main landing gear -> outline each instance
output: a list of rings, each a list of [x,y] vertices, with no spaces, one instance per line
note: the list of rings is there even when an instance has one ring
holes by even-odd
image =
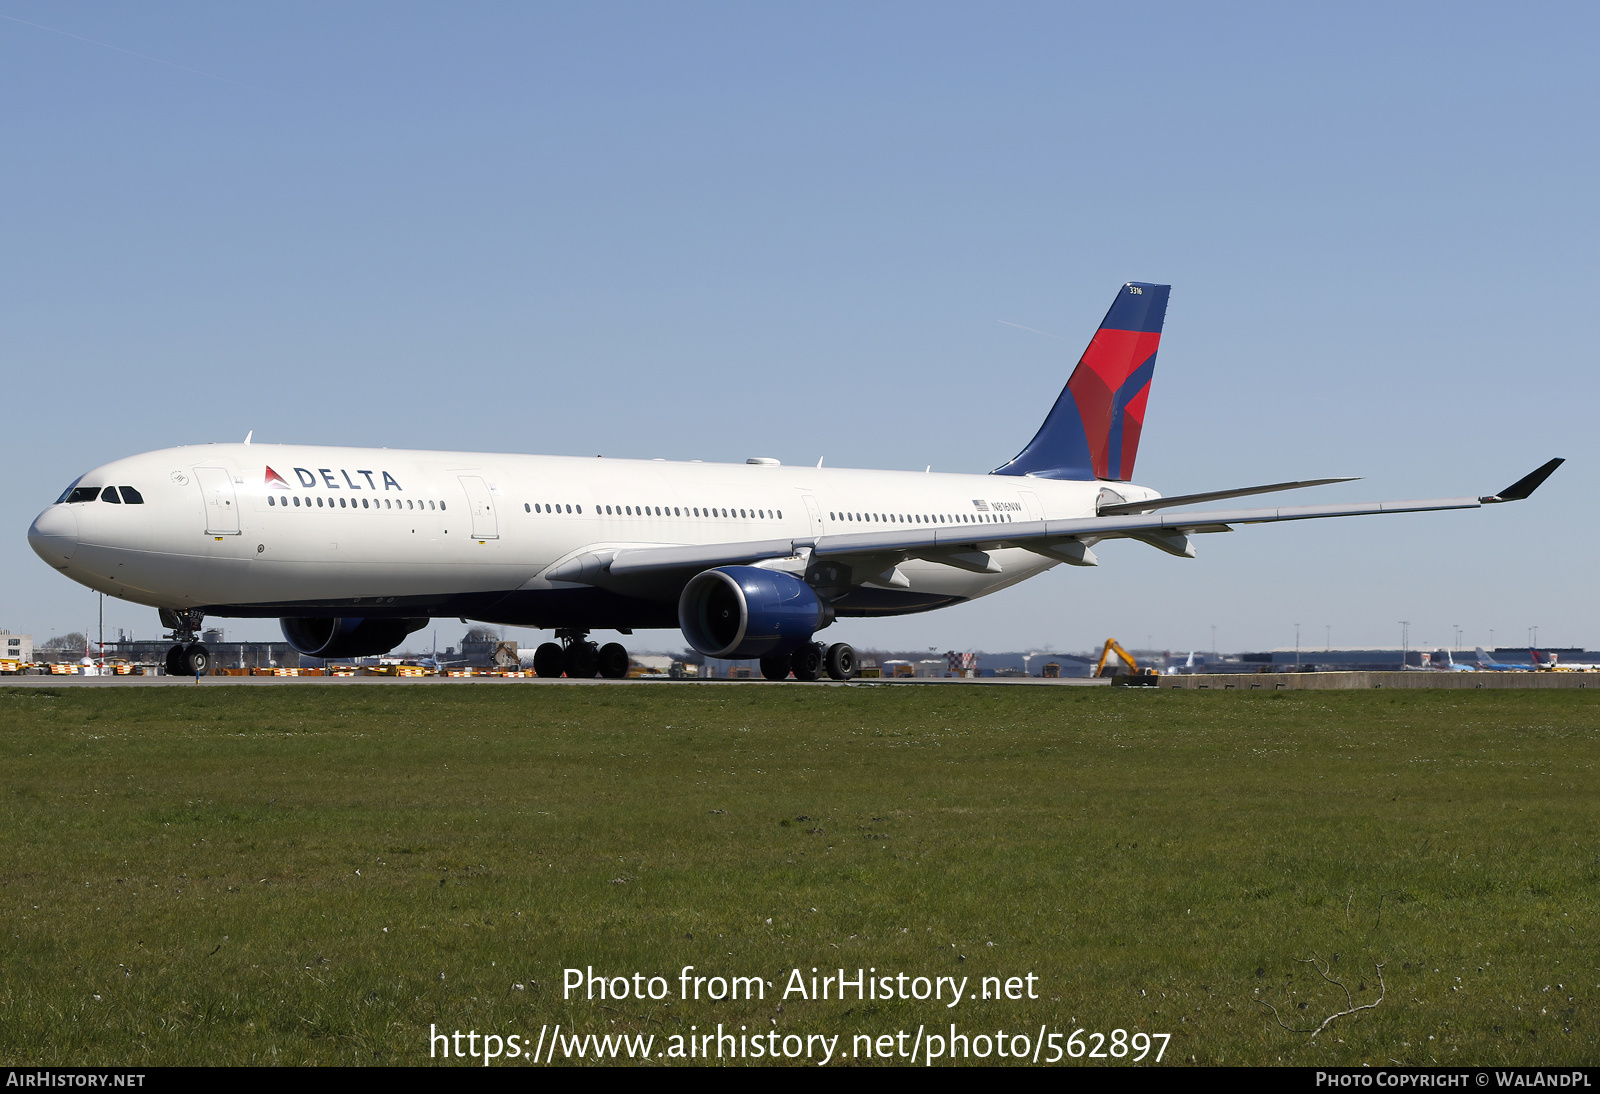
[[[766,680],[785,680],[792,673],[795,679],[803,681],[816,681],[825,673],[832,680],[847,680],[855,677],[857,665],[853,648],[844,642],[827,645],[817,643],[807,643],[792,652],[764,657],[760,661],[761,673]]]
[[[198,610],[188,610],[179,612],[164,609],[159,612],[161,622],[171,630],[169,637],[179,643],[168,649],[165,659],[166,675],[203,677],[208,673],[212,660],[209,650],[195,639],[203,623],[204,613]]]
[[[575,679],[591,679],[597,676],[613,679],[625,678],[631,662],[627,650],[620,643],[610,643],[600,646],[588,640],[588,632],[580,630],[561,630],[556,633],[560,642],[545,642],[536,649],[533,662],[536,675],[543,678],[555,678],[563,675]]]

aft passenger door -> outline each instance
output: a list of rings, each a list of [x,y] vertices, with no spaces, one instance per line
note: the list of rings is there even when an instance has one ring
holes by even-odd
[[[1025,490],[1020,490],[1019,494],[1027,510],[1030,520],[1037,521],[1045,519],[1045,512],[1039,498],[1033,491]]]
[[[196,467],[195,472],[197,483],[203,495],[205,507],[205,531],[208,536],[240,535],[240,521],[232,474],[228,469],[217,467]]]
[[[472,524],[472,538],[480,540],[497,539],[498,535],[496,514],[491,493],[485,481],[481,477],[462,475],[459,479],[468,498]]]

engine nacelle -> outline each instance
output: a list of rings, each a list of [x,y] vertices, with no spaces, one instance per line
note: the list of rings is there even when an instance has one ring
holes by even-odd
[[[395,648],[410,634],[426,626],[428,618],[375,618],[281,618],[280,625],[286,641],[301,654],[324,659],[351,658],[384,654]]]
[[[814,632],[833,622],[833,612],[804,581],[787,573],[749,566],[728,566],[704,571],[689,581],[679,600],[679,621],[683,634],[693,648],[710,657],[734,659],[753,658],[792,651],[808,642]]]

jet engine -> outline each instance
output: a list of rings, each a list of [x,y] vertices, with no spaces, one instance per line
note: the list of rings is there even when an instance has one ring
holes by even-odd
[[[324,659],[351,658],[384,654],[399,645],[407,635],[424,627],[430,621],[426,618],[281,618],[280,625],[286,641],[301,654]]]
[[[755,658],[792,651],[809,642],[813,633],[833,622],[833,612],[804,581],[787,573],[749,566],[724,566],[697,574],[686,586],[679,600],[679,624],[690,645],[706,656],[731,659]]]

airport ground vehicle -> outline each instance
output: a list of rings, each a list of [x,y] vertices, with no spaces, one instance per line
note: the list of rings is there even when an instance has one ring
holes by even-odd
[[[1153,687],[1160,672],[1152,667],[1140,666],[1135,658],[1113,638],[1107,638],[1094,673],[1095,677],[1126,677],[1128,683],[1143,683],[1147,681]]]
[[[555,639],[535,652],[539,674],[624,676],[629,660],[622,644],[590,642],[591,631],[677,627],[695,650],[714,658],[758,659],[767,678],[847,678],[854,670],[854,650],[815,637],[837,618],[890,616],[928,611],[997,592],[1060,564],[1095,566],[1094,544],[1125,537],[1181,558],[1195,557],[1194,537],[1251,523],[1468,508],[1525,498],[1562,462],[1555,459],[1495,495],[1413,501],[1200,511],[1189,506],[1346,480],[1280,482],[1171,497],[1131,481],[1167,305],[1168,285],[1125,283],[1037,433],[1015,457],[987,475],[783,466],[768,456],[734,464],[252,444],[175,447],[115,461],[81,476],[35,519],[28,535],[33,548],[51,567],[92,589],[157,608],[173,639],[168,672],[204,674],[212,658],[196,637],[206,616],[276,617],[294,649],[325,660],[387,653],[436,616],[553,630]]]

